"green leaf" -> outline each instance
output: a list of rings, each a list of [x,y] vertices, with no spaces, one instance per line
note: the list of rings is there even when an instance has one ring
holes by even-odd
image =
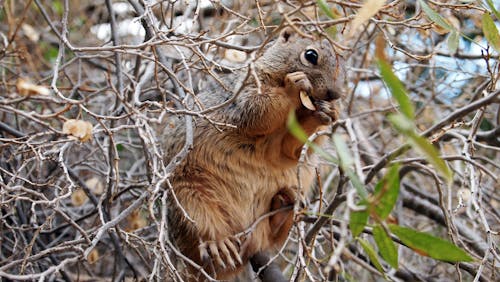
[[[368,193],[363,183],[359,178],[357,174],[356,175],[352,169],[349,169],[349,170],[345,172],[347,176],[351,181],[352,185],[353,185],[357,192],[359,197],[362,199],[367,199],[368,195]]]
[[[375,189],[375,193],[374,197],[377,201],[374,207],[377,214],[382,220],[386,219],[394,207],[398,197],[399,193],[400,184],[399,177],[399,168],[397,165],[393,165],[382,179],[376,184]]]
[[[333,136],[333,140],[340,160],[340,164],[342,168],[346,171],[349,170],[354,163],[354,161],[350,153],[346,143],[344,141],[340,135],[336,134]]]
[[[439,14],[427,5],[423,0],[419,0],[420,6],[421,4],[422,9],[429,19],[441,27],[449,31],[455,30],[453,26],[452,26]]]
[[[119,152],[123,151],[124,147],[123,144],[116,144],[116,148],[118,152],[119,150]]]
[[[52,1],[52,6],[56,13],[60,16],[62,15],[64,11],[64,7],[63,6],[62,1]]]
[[[398,267],[398,252],[396,247],[394,243],[388,235],[382,226],[376,225],[373,229],[373,237],[378,248],[379,252],[381,256],[389,265],[395,269],[399,268]]]
[[[447,41],[450,54],[455,54],[457,50],[459,45],[459,41],[460,37],[458,32],[456,31],[452,31],[449,35]]]
[[[299,141],[304,142],[304,143],[308,141],[308,137],[307,135],[300,126],[297,119],[294,111],[290,111],[287,121],[287,126],[289,130]]]
[[[384,271],[382,266],[380,263],[376,253],[374,249],[368,241],[367,241],[363,239],[359,238],[357,239],[361,245],[368,256],[370,260],[380,273],[384,274]]]
[[[330,27],[329,27],[325,30],[328,35],[333,39],[335,39],[337,35],[338,31],[336,26],[332,26]]]
[[[368,213],[367,209],[362,211],[351,211],[350,214],[349,226],[353,237],[356,237],[360,235],[367,223],[368,219]],[[362,200],[358,205],[365,205],[366,203],[367,202]]]
[[[351,167],[355,163],[352,157],[346,144],[340,135],[336,134],[333,137],[334,146],[339,157],[340,166],[345,173],[348,178],[350,179],[358,194],[362,199],[367,199],[368,193],[365,188],[363,182],[359,178],[357,174],[355,174]]]
[[[378,63],[382,78],[389,88],[392,95],[397,101],[400,106],[401,111],[405,116],[411,120],[413,120],[414,114],[414,109],[412,104],[402,83],[393,72],[390,65],[386,61],[378,59]]]
[[[402,133],[413,131],[416,129],[414,124],[412,120],[408,119],[405,115],[401,114],[389,114],[387,117],[388,119],[393,125],[396,129]]]
[[[449,183],[452,179],[452,172],[446,164],[443,159],[440,158],[438,150],[425,138],[417,134],[413,123],[404,116],[400,114],[396,114],[392,115],[389,115],[388,118],[397,130],[403,135],[407,137],[410,145],[422,154],[427,160],[430,163],[435,167]]]
[[[290,111],[287,121],[287,126],[291,134],[300,141],[308,145],[315,152],[321,156],[325,159],[333,163],[338,165],[339,161],[334,157],[316,144],[308,140],[308,135],[304,132],[299,123],[297,119],[294,111]]]
[[[487,3],[493,13],[498,18],[496,19],[500,20],[500,14],[496,8],[495,7],[492,0],[486,0]]]
[[[43,56],[46,60],[50,62],[54,62],[56,59],[58,55],[59,51],[58,47],[55,47],[44,42],[43,41],[40,45],[42,48]]]
[[[425,138],[421,136],[414,132],[409,135],[410,144],[420,152],[441,174],[449,183],[452,179],[452,173],[450,169],[442,158],[440,158],[438,150]]]
[[[486,131],[493,130],[496,126],[492,123],[493,122],[487,119],[488,118],[483,118],[479,126],[481,130]]]
[[[319,7],[322,12],[330,18],[333,19],[337,18],[336,17],[332,12],[329,7],[325,0],[317,0],[318,7]]]
[[[483,32],[488,42],[496,51],[500,53],[500,36],[495,24],[493,20],[489,14],[485,13],[482,17],[482,24]]]
[[[431,235],[427,233],[419,232],[412,229],[395,225],[389,225],[390,231],[396,235],[403,243],[416,252],[421,255],[430,257],[438,260],[450,262],[470,262],[474,260],[465,251],[448,241]]]

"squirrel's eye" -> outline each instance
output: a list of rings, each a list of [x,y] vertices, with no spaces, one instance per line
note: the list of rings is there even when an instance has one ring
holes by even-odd
[[[318,57],[319,57],[317,52],[316,51],[312,49],[309,49],[305,51],[304,56],[307,61],[314,65],[317,65],[318,63]]]

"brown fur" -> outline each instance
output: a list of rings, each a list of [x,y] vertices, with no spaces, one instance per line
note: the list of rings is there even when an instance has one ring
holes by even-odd
[[[260,222],[247,236],[235,239],[234,235],[246,230],[261,216],[271,211],[294,204],[298,185],[296,171],[297,161],[303,144],[288,133],[286,123],[289,112],[294,110],[303,129],[310,135],[337,118],[333,100],[339,97],[336,88],[339,65],[338,58],[328,42],[304,38],[289,29],[284,29],[276,41],[254,64],[262,87],[259,95],[254,82],[248,83],[233,103],[214,112],[209,118],[236,125],[238,129],[218,129],[203,119],[197,120],[194,135],[194,146],[186,158],[176,169],[172,179],[175,195],[183,208],[196,223],[187,220],[175,202],[171,201],[170,219],[172,234],[180,250],[188,257],[202,266],[217,279],[229,279],[239,272],[254,253],[282,245],[293,223],[293,212],[289,210],[280,212]],[[184,143],[184,127],[179,123],[174,131],[165,136],[167,159],[177,152]],[[221,89],[214,91],[201,91],[197,97],[207,107],[219,104],[230,98],[232,94]],[[317,110],[312,112],[301,105],[298,93],[302,90],[307,91],[314,99]],[[307,48],[314,48],[319,54],[318,65],[306,64],[300,58]],[[309,188],[313,180],[312,171],[305,171],[301,177],[302,187]],[[240,82],[245,74],[240,74],[236,82]],[[201,277],[192,268],[191,275]],[[234,247],[239,254],[232,253],[230,247]],[[238,263],[238,254],[243,263]],[[209,248],[210,243],[217,248]],[[225,254],[226,248],[230,255]]]

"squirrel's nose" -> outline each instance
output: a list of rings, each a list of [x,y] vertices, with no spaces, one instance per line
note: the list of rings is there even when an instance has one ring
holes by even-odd
[[[328,101],[333,100],[340,98],[341,95],[340,94],[336,89],[327,89],[326,96]]]

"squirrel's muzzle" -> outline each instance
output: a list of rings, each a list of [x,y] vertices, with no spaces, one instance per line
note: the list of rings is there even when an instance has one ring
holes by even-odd
[[[329,101],[339,99],[341,96],[341,94],[339,90],[337,89],[327,89],[326,93],[326,97],[325,100]]]

